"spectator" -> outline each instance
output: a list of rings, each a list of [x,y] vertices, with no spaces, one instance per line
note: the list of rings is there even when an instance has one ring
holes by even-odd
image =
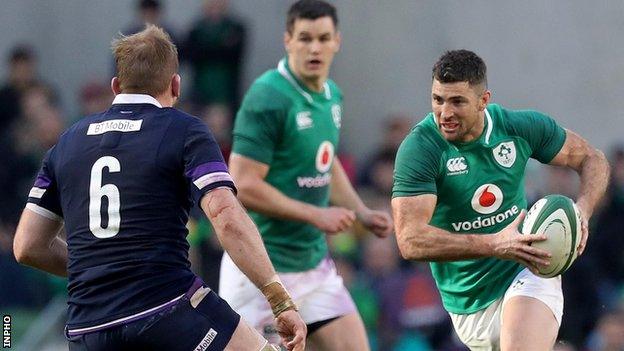
[[[195,22],[186,38],[182,53],[183,57],[190,65],[193,73],[192,92],[192,101],[199,105],[210,105],[216,103],[226,104],[232,112],[238,109],[240,79],[242,62],[246,36],[245,25],[239,20],[227,14],[228,0],[205,0],[203,8],[203,16]]]
[[[8,77],[7,81],[0,89],[0,129],[3,133],[7,131],[9,126],[20,114],[20,108],[19,103],[22,92],[33,83],[37,81],[36,74],[36,59],[33,51],[30,46],[23,44],[19,44],[12,49],[7,60],[8,68]]]
[[[364,167],[361,172],[359,185],[372,188],[382,194],[389,196],[392,188],[392,176],[394,164],[394,159],[399,146],[402,141],[409,132],[413,123],[412,119],[408,115],[397,113],[389,115],[383,124],[383,133],[381,143],[374,155],[364,162]],[[391,169],[387,169],[389,165]]]
[[[598,272],[602,279],[600,283],[601,302],[609,308],[614,308],[618,302],[620,289],[624,286],[624,237],[620,234],[624,226],[624,185],[624,148],[619,147],[614,150],[611,157],[612,173],[611,180],[604,203],[605,204],[595,223],[595,231],[591,238],[591,243],[589,255],[596,261],[597,267],[596,272]]]
[[[40,165],[40,160],[48,149],[55,144],[64,127],[61,112],[55,103],[53,92],[45,85],[35,84],[23,91],[20,101],[21,116],[19,118],[20,123],[15,123],[11,129],[9,139],[13,140],[12,149],[13,164],[10,169],[11,174],[10,181],[6,189],[13,196],[9,197],[11,204],[7,207],[10,211],[7,219],[13,228],[26,201],[24,194],[27,194],[29,189]]]
[[[110,106],[113,100],[114,96],[109,85],[96,81],[90,81],[81,86],[80,93],[79,92],[80,112],[80,116],[84,116],[93,114],[107,110]]]
[[[231,111],[227,105],[218,103],[206,106],[200,111],[199,116],[209,128],[213,134],[222,151],[225,160],[228,160],[231,149],[232,117]]]
[[[134,22],[127,27],[121,32],[125,35],[131,35],[139,32],[144,29],[146,24],[154,24],[164,29],[169,35],[172,41],[176,46],[179,44],[176,38],[176,31],[169,25],[163,21],[163,6],[160,0],[138,0],[136,3],[137,14]]]
[[[624,312],[620,310],[613,310],[605,313],[600,319],[597,326],[590,337],[587,346],[587,351],[619,351],[624,350]]]
[[[394,162],[396,154],[396,150],[385,149],[378,153],[377,154],[369,166],[369,178],[370,186],[374,191],[383,196],[388,197],[392,190],[393,182]]]
[[[0,241],[6,243],[6,235],[13,232],[22,206],[25,200],[19,190],[23,182],[29,183],[37,168],[38,161],[33,165],[30,159],[23,157],[28,155],[18,148],[26,142],[39,142],[35,140],[21,140],[18,136],[30,122],[20,123],[15,123],[25,116],[30,115],[24,109],[26,101],[25,95],[32,89],[46,91],[45,103],[58,104],[55,92],[51,87],[40,80],[37,75],[37,65],[35,53],[29,45],[19,44],[14,47],[8,57],[8,75],[6,83],[0,88],[0,162],[3,166],[0,170],[0,187],[3,191],[3,195],[0,200],[0,234],[5,236]],[[50,137],[55,138],[54,131],[48,132],[42,130],[35,133],[44,138]],[[45,119],[38,121],[37,126],[47,122]],[[38,99],[34,99],[30,105],[35,104]]]
[[[45,151],[55,143],[63,127],[60,111],[56,105],[52,91],[46,86],[30,80],[20,91],[16,109],[21,114],[14,119],[20,123],[14,123],[6,132],[7,138],[2,140],[10,140],[10,144],[3,143],[6,148],[0,150],[0,154],[5,162],[0,171],[3,195],[0,199],[0,267],[0,286],[11,286],[11,289],[0,289],[0,307],[11,306],[35,307],[40,308],[50,299],[52,291],[48,279],[43,273],[17,265],[12,253],[13,232],[18,218],[27,198],[24,194],[27,194],[39,166],[39,160]]]

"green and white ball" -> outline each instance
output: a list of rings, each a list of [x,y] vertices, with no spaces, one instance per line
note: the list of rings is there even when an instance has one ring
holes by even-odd
[[[548,240],[537,242],[533,242],[532,246],[546,251],[552,254],[549,266],[538,266],[538,275],[542,277],[549,278],[559,275],[566,271],[572,264],[577,256],[577,248],[581,239],[581,224],[579,211],[574,202],[569,198],[562,195],[555,194],[546,196],[535,203],[528,212],[522,225],[521,234],[545,234]]]

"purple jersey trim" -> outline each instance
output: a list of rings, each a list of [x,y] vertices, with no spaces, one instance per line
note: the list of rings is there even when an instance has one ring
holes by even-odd
[[[34,184],[34,187],[47,189],[50,185],[51,184],[51,180],[45,175],[38,175],[38,176]]]
[[[227,165],[222,162],[207,162],[196,167],[186,172],[186,176],[190,178],[194,181],[203,176],[210,173],[217,172],[228,172]]]
[[[89,327],[70,329],[66,329],[67,336],[75,336],[99,331],[121,325],[130,323],[153,315],[163,311],[177,304],[182,297],[190,298],[198,289],[204,285],[203,281],[199,278],[197,276],[191,286],[186,293],[179,296],[161,305],[139,312],[135,314],[105,323]]]

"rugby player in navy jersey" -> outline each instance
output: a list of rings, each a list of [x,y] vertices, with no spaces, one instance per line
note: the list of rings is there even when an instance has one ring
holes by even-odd
[[[177,51],[167,34],[151,24],[142,32],[115,40],[112,46],[118,74],[111,82],[116,97],[109,111],[86,117],[67,130],[56,144],[46,155],[15,234],[14,252],[18,262],[55,274],[68,277],[68,320],[66,330],[70,350],[275,350],[261,335],[252,328],[190,270],[186,225],[189,209],[197,201],[212,223],[224,248],[240,268],[263,292],[276,317],[276,322],[289,350],[304,350],[306,327],[288,293],[283,287],[270,262],[256,228],[236,198],[235,187],[213,136],[199,119],[172,108],[180,94]],[[68,242],[56,236],[64,225]]]

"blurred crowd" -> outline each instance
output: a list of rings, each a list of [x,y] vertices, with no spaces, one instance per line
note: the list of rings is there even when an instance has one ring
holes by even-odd
[[[8,72],[0,87],[0,202],[0,312],[18,311],[32,320],[54,295],[65,294],[65,282],[17,264],[12,256],[12,237],[20,214],[44,153],[54,144],[64,129],[83,116],[106,110],[113,99],[108,76],[96,81],[86,81],[78,93],[80,115],[66,116],[55,85],[42,80],[36,71],[39,64],[36,48],[20,42],[4,57]],[[427,264],[402,260],[393,239],[377,239],[356,226],[350,232],[328,237],[332,254],[364,320],[374,350],[463,350],[453,333],[450,320],[444,309]],[[590,238],[587,251],[564,276],[565,313],[556,350],[586,350],[591,351],[624,350],[624,236],[620,234],[624,226],[624,144],[609,151],[613,177],[606,197],[590,224]],[[202,12],[183,34],[164,22],[163,4],[156,0],[139,0],[136,21],[122,31],[125,35],[141,31],[145,22],[157,24],[168,31],[178,46],[181,62],[191,72],[191,89],[178,107],[201,118],[212,130],[226,158],[229,154],[232,122],[243,91],[240,82],[246,42],[246,24],[229,13],[227,0],[206,0]],[[401,141],[421,116],[393,113],[385,118],[380,130],[380,143],[368,157],[357,157],[347,148],[338,153],[344,166],[363,198],[372,208],[389,210],[395,154]],[[192,267],[216,290],[218,282],[218,268],[222,252],[209,224],[198,211],[189,223]],[[557,193],[574,197],[578,188],[576,175],[565,170],[530,163],[526,179],[529,205],[546,194]]]

